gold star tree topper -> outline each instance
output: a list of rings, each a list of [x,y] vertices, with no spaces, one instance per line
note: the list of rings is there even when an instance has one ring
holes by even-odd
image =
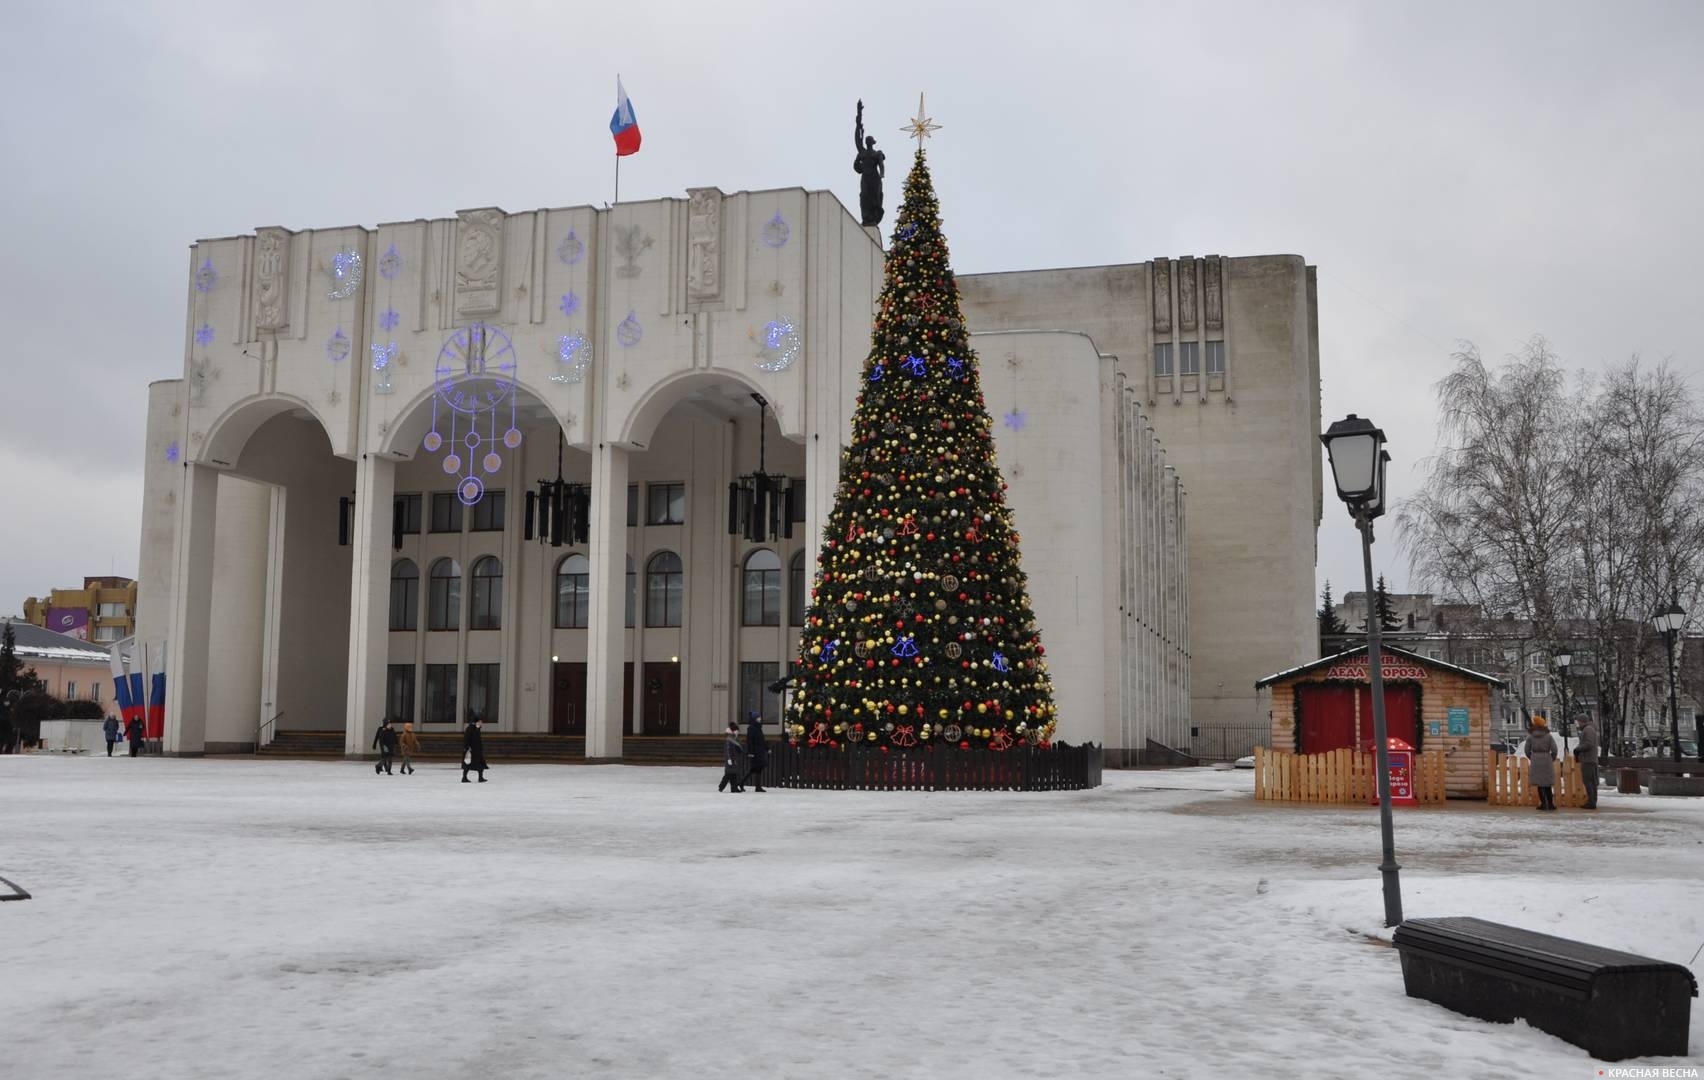
[[[899,130],[918,140],[919,151],[921,151],[924,139],[932,136],[933,132],[941,129],[942,125],[936,124],[925,114],[924,101],[924,95],[920,92],[918,114],[910,123]]]

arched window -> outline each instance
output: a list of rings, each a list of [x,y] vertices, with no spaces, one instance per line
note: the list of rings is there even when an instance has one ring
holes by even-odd
[[[502,600],[503,572],[500,560],[493,556],[485,556],[476,561],[472,569],[472,583],[470,621],[471,628],[475,630],[493,630],[500,629],[502,614]]]
[[[419,575],[417,567],[411,560],[403,559],[393,563],[390,586],[390,606],[389,629],[393,631],[410,631],[418,629]]]
[[[804,626],[808,595],[806,584],[805,559],[805,552],[802,550],[795,553],[790,560],[788,591],[789,595],[790,625],[800,627]]]
[[[589,592],[589,562],[585,554],[573,553],[559,561],[556,578],[557,588],[554,626],[558,628],[585,628],[588,624]]]
[[[744,565],[742,595],[742,626],[779,626],[781,594],[781,560],[774,551],[760,547],[748,554]]]
[[[633,557],[629,554],[626,558],[625,628],[631,628],[635,627],[637,591],[637,578],[636,567]],[[634,496],[634,506],[636,506],[636,496]]]
[[[442,558],[433,563],[429,571],[428,628],[435,631],[460,630],[461,587],[461,569],[454,559]]]
[[[677,627],[681,625],[683,586],[683,566],[678,554],[663,550],[652,556],[647,565],[646,584],[646,627]]]

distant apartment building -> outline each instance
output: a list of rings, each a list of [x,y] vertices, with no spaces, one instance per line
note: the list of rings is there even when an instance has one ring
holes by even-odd
[[[81,588],[52,589],[46,597],[27,599],[24,604],[24,620],[32,624],[70,637],[101,644],[110,644],[134,634],[138,589],[136,580],[117,576],[84,577]]]

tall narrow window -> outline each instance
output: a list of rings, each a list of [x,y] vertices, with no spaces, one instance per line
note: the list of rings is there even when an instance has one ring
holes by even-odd
[[[627,489],[627,526],[632,527],[639,525],[639,488],[637,484],[630,484]]]
[[[780,694],[768,691],[768,686],[779,678],[780,665],[775,662],[741,662],[740,667],[740,718],[743,722],[753,711],[759,712],[766,724],[780,722]]]
[[[793,555],[790,561],[788,586],[790,617],[790,625],[797,627],[804,626],[808,598],[807,594],[805,564],[805,552],[801,550]]]
[[[463,515],[463,505],[456,493],[433,493],[431,501],[431,533],[458,533],[462,531]]]
[[[1169,377],[1173,374],[1172,359],[1172,344],[1168,343],[1158,343],[1154,345],[1154,376],[1159,377]]]
[[[647,565],[646,586],[646,627],[677,627],[682,624],[683,568],[679,555],[664,550],[651,557]]]
[[[421,532],[422,526],[423,498],[421,493],[397,495],[397,499],[402,505],[402,533],[407,534],[417,534]]]
[[[1179,343],[1179,373],[1186,376],[1199,374],[1199,343],[1192,341]]]
[[[554,625],[558,628],[584,628],[588,626],[589,603],[589,561],[584,554],[575,553],[567,556],[558,564],[557,577],[557,594]]]
[[[505,492],[487,490],[479,501],[472,506],[470,531],[501,531],[504,527],[506,504]]]
[[[647,492],[648,503],[647,518],[647,525],[684,524],[685,504],[685,484],[649,484]]]
[[[467,720],[481,719],[489,723],[496,723],[499,718],[499,675],[500,665],[493,663],[480,664],[469,664],[467,670]]]
[[[1223,375],[1225,371],[1225,342],[1221,340],[1211,340],[1206,343],[1206,372],[1210,375]]]
[[[442,558],[432,564],[429,573],[429,616],[428,629],[436,631],[459,630],[460,626],[461,569],[454,559]]]
[[[781,602],[781,564],[779,556],[773,551],[765,548],[755,550],[748,555],[744,567],[742,595],[742,626],[779,626]]]
[[[423,721],[427,723],[455,723],[457,719],[456,700],[456,664],[427,664],[425,668],[425,709]]]
[[[414,710],[416,670],[413,664],[387,665],[387,681],[386,716],[396,722],[411,722],[415,719]]]
[[[802,477],[793,477],[790,483],[793,499],[791,520],[796,523],[803,523],[807,517],[806,480]]]
[[[500,560],[493,556],[485,556],[473,564],[470,621],[471,628],[475,630],[500,630],[502,614],[503,569]]]
[[[637,579],[636,566],[632,555],[627,555],[626,560],[625,619],[625,628],[634,628],[636,619],[637,593]]]
[[[419,575],[417,567],[411,560],[404,559],[393,563],[390,588],[390,610],[389,629],[393,631],[415,631],[418,625]]]

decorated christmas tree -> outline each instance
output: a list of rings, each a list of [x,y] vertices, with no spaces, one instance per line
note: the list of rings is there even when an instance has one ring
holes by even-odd
[[[925,155],[919,148],[896,221],[848,448],[842,454],[835,504],[825,528],[787,723],[790,740],[809,746],[901,748],[949,744],[998,750],[1048,745],[1056,725],[1056,707],[993,443],[991,422],[962,314]]]

